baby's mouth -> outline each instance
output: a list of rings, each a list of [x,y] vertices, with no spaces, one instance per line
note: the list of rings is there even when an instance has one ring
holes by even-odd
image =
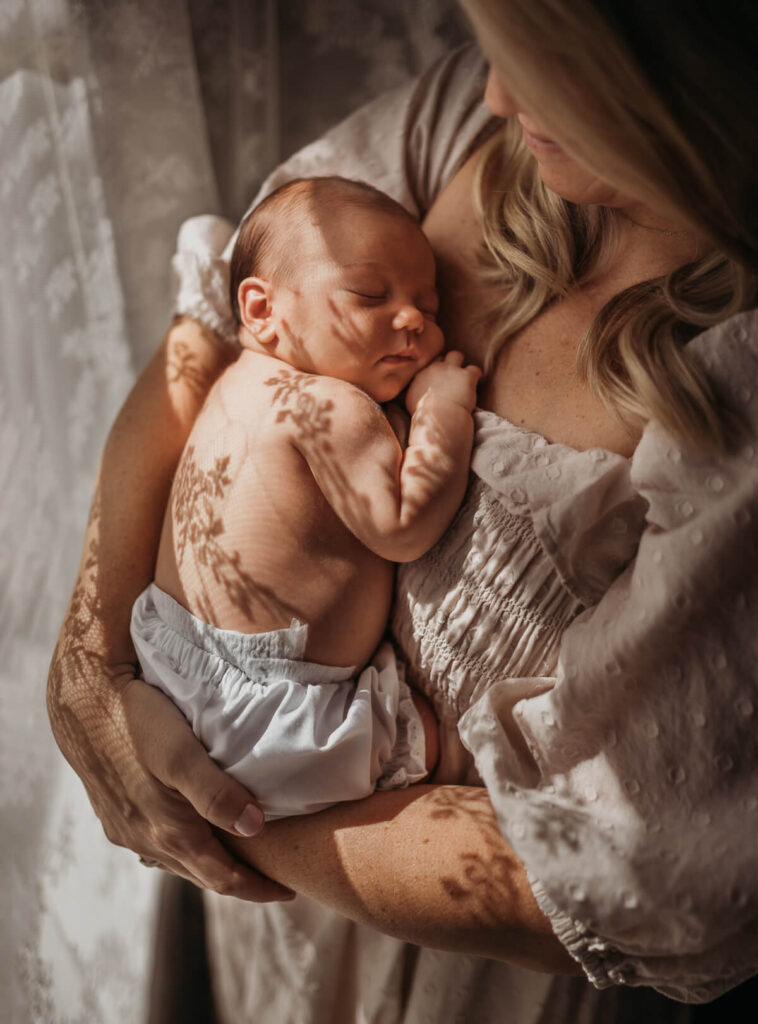
[[[380,361],[387,365],[401,365],[417,361],[419,356],[417,349],[413,346],[409,346],[408,348],[400,352],[385,356]]]
[[[400,365],[416,361],[415,360],[415,356],[408,354],[397,354],[383,357],[381,362],[388,365]]]

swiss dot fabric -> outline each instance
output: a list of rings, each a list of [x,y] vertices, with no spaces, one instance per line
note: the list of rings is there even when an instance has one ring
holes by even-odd
[[[511,666],[482,693],[476,687],[458,728],[490,793],[502,829],[529,870],[538,899],[559,936],[596,984],[647,984],[682,1000],[709,1000],[758,969],[758,436],[758,313],[750,311],[698,337],[691,346],[723,404],[735,412],[745,428],[722,458],[708,457],[682,448],[654,424],[648,427],[630,463],[603,452],[577,452],[553,445],[516,458],[523,442],[508,424],[480,431],[474,465],[508,508],[521,507],[565,591],[581,595],[587,606],[563,631],[550,681],[513,679]],[[511,469],[500,478],[498,458]],[[545,665],[524,665],[544,675]],[[483,546],[473,534],[471,548]]]

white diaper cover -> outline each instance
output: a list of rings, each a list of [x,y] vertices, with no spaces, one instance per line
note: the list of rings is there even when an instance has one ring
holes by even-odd
[[[354,669],[320,665],[303,660],[308,628],[294,619],[289,628],[258,634],[245,634],[213,627],[196,618],[153,583],[138,598],[132,611],[131,632],[145,681],[161,689],[180,708],[213,759],[250,790],[264,810],[267,820],[315,812],[337,802],[359,799],[378,789],[401,788],[426,776],[423,726],[391,644],[383,642],[369,665],[354,679]]]

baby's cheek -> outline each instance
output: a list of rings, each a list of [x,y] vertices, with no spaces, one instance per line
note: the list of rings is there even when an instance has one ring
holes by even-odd
[[[430,323],[425,332],[428,355],[430,361],[438,356],[442,353],[444,346],[444,338],[440,328],[434,323]]]

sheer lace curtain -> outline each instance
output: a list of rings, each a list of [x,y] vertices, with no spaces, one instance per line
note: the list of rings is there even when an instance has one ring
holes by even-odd
[[[133,854],[108,846],[79,782],[58,754],[47,723],[43,699],[48,663],[75,574],[97,458],[111,422],[131,383],[166,329],[170,310],[169,264],[178,226],[186,217],[205,211],[238,217],[268,169],[361,102],[415,73],[462,35],[451,0],[423,0],[411,6],[396,0],[83,0],[0,0],[0,478],[3,487],[0,508],[0,777],[2,913],[0,971],[1,1019],[15,1022],[138,1022],[144,1018],[150,974],[157,875],[142,868]]]

